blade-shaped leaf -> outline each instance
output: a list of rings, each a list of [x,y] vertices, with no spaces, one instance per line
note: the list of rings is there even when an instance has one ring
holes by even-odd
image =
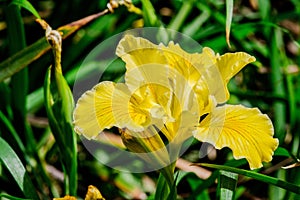
[[[230,42],[230,29],[232,20],[233,8],[233,0],[226,0],[226,41],[229,48],[231,47]]]
[[[0,137],[0,160],[3,164],[8,170],[11,174],[12,176],[15,180],[18,186],[23,193],[26,198],[35,199],[39,199],[34,186],[29,177],[21,161],[18,157],[17,155],[8,143]]]
[[[173,19],[168,26],[169,29],[178,30],[179,30],[180,26],[181,28],[185,20],[191,12],[191,9],[192,11],[194,1],[188,0],[187,1],[183,1],[183,3],[178,13]]]
[[[218,169],[235,173],[247,176],[263,182],[277,186],[285,189],[295,193],[300,194],[300,186],[298,186],[294,184],[272,177],[252,171],[248,170],[245,170],[227,166],[221,165],[210,164],[204,163],[199,164],[199,165],[212,168]]]
[[[10,3],[13,4],[14,4],[22,7],[26,9],[34,15],[35,17],[40,19],[41,18],[36,10],[31,4],[29,1],[25,0],[14,0]]]
[[[218,191],[221,200],[230,200],[234,199],[236,187],[238,179],[238,174],[226,171],[220,170],[219,178]]]
[[[66,192],[72,195],[76,195],[77,185],[77,144],[76,135],[73,130],[71,119],[72,112],[74,104],[71,91],[68,86],[66,81],[61,73],[56,73],[57,80],[51,83],[51,66],[47,72],[44,84],[44,95],[45,105],[50,127],[55,138],[62,156],[62,161],[67,175],[67,179]],[[53,84],[53,93],[51,90],[51,84]],[[54,96],[59,98],[54,99]]]
[[[50,50],[50,46],[47,41],[46,38],[43,37],[31,45],[18,52],[12,56],[0,63],[0,82],[1,82],[5,79],[11,76],[22,69],[27,66],[31,63],[36,60]],[[91,15],[82,19],[71,23],[60,27],[57,31],[63,32],[62,39],[65,39],[73,33],[75,32],[87,24],[95,19],[108,13],[108,12],[109,11],[105,10],[104,11],[96,14]]]
[[[146,27],[147,26],[155,26],[157,27],[161,25],[161,23],[157,17],[156,13],[155,15],[155,10],[150,1],[148,0],[143,0],[141,1],[143,5],[143,15]]]
[[[26,199],[17,197],[3,193],[4,194],[0,194],[0,198],[3,197],[6,199],[15,200],[32,200],[30,199]]]
[[[26,110],[26,97],[28,90],[28,69],[24,68],[17,73],[12,76],[10,84],[11,88],[11,106],[14,114],[14,118],[13,123],[15,125],[15,129],[22,135],[22,134],[26,135],[27,133],[25,126]],[[26,47],[25,29],[24,27],[23,20],[21,14],[20,7],[14,4],[11,4],[6,7],[7,26],[7,30],[9,46],[9,50],[10,56]]]
[[[154,199],[157,200],[162,200],[167,199],[167,197],[170,191],[169,187],[165,178],[162,173],[160,173],[158,181],[156,188],[157,188],[156,191]]]

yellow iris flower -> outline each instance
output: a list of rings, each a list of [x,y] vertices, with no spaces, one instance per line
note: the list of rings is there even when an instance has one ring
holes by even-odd
[[[126,35],[118,44],[116,53],[126,64],[125,83],[116,83],[105,81],[98,84],[91,90],[84,93],[78,101],[74,113],[74,119],[75,131],[90,139],[94,138],[103,130],[114,126],[120,128],[122,139],[127,148],[133,152],[142,153],[156,152],[155,154],[145,155],[144,158],[150,162],[157,161],[163,167],[174,161],[172,157],[178,156],[180,145],[188,138],[192,136],[201,141],[211,143],[218,149],[228,146],[232,151],[235,159],[246,158],[249,163],[251,169],[262,167],[262,163],[271,161],[273,153],[278,145],[278,140],[273,138],[274,131],[271,120],[256,108],[247,108],[241,105],[228,105],[224,103],[229,99],[227,84],[230,79],[249,63],[255,61],[254,57],[242,52],[225,54],[221,56],[215,53],[209,48],[203,48],[203,53],[187,53],[177,44],[170,42],[166,47],[162,44],[156,45],[143,38]],[[170,146],[165,149],[166,143],[161,137],[162,133]]]

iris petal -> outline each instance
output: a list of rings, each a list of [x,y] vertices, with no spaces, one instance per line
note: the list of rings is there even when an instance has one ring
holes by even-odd
[[[207,47],[204,47],[201,55],[201,59],[202,65],[206,70],[204,74],[205,80],[211,94],[215,96],[218,103],[223,103],[228,100],[230,95],[228,90],[227,85],[231,78],[235,75],[246,65],[250,63],[255,61],[255,57],[243,52],[227,53],[221,56],[219,54],[215,54],[214,51]]]
[[[174,42],[169,42],[168,46],[160,45],[161,48],[170,68],[175,69],[170,72],[176,70],[175,74],[173,74],[172,78],[177,75],[179,74],[184,77],[187,82],[189,83],[190,87],[193,87],[196,83],[197,81],[200,77],[200,70],[195,66],[197,63],[199,58],[199,54],[198,53],[190,54],[183,50],[179,45],[180,44],[174,44]]]
[[[151,119],[147,111],[137,107],[137,102],[133,102],[135,101],[134,94],[130,94],[130,92],[125,84],[121,83],[116,84],[112,82],[105,81],[100,83],[96,85],[93,89],[86,92],[81,96],[76,105],[74,112],[74,119],[75,131],[80,134],[81,134],[90,139],[96,137],[103,129],[110,128],[113,126],[117,126],[121,128],[125,127],[137,131],[142,131],[144,128],[144,126],[149,124]]]
[[[152,64],[150,63],[159,64],[163,64],[161,65],[167,64],[165,58],[162,53],[161,49],[156,45],[145,39],[140,37],[135,37],[131,35],[126,35],[119,43],[117,47],[116,53],[126,64],[126,70],[130,70],[134,68],[142,66],[145,64]]]
[[[113,83],[109,82],[103,82],[100,84],[96,85],[93,89],[86,92],[81,96],[76,105],[73,115],[74,120],[75,130],[78,134],[81,134],[90,139],[96,137],[103,129],[112,127],[116,122],[112,112],[112,94],[114,87]]]
[[[225,99],[221,98],[217,99],[218,103],[223,103],[229,99],[229,92],[227,88],[227,85],[231,78],[237,74],[244,66],[256,60],[255,57],[249,55],[249,54],[242,52],[238,52],[236,53],[227,53],[219,57],[217,57],[217,65],[223,79],[223,83],[225,88],[226,93],[226,97]]]
[[[194,135],[198,140],[208,142],[214,145],[218,150],[224,147],[228,147],[232,150],[234,158],[238,159],[242,158],[246,158],[249,163],[251,169],[259,168],[262,167],[262,162],[268,162],[272,160],[273,151],[278,147],[278,140],[273,138],[274,130],[270,119],[256,108],[247,108],[240,105],[226,105],[224,106],[215,108],[200,124]]]
[[[223,78],[225,84],[227,84],[231,78],[237,74],[244,66],[256,60],[255,57],[249,55],[249,54],[242,52],[239,52],[235,53],[227,53],[219,57],[217,57],[217,65]]]
[[[112,106],[113,118],[114,116],[116,122],[115,126],[119,127],[120,128],[126,128],[130,129],[134,131],[143,131],[145,127],[147,127],[151,122],[151,117],[148,110],[141,106],[140,103],[144,100],[140,98],[134,93],[129,90],[126,84],[120,83],[117,84],[115,84],[115,89],[112,94]]]

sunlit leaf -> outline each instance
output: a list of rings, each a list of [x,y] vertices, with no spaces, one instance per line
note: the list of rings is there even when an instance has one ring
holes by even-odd
[[[238,174],[226,171],[220,170],[218,189],[218,190],[220,197],[221,200],[230,200],[234,199],[236,187],[238,179]]]
[[[143,13],[144,21],[146,22],[144,22],[146,26],[158,26],[162,23],[158,20],[156,13],[155,15],[155,10],[152,5],[150,1],[148,0],[143,0],[141,1],[143,5]]]
[[[272,177],[262,174],[260,174],[254,171],[245,170],[227,166],[223,165],[219,165],[202,163],[198,165],[218,169],[235,173],[247,176],[258,180],[270,184],[280,187],[295,193],[298,194],[300,194],[300,186],[281,180],[277,178]]]
[[[230,29],[232,20],[233,8],[233,0],[226,0],[226,41],[229,48],[231,47],[230,42]]]
[[[6,199],[13,200],[32,200],[30,199],[25,198],[27,199],[24,198],[21,198],[10,195],[3,193],[4,194],[0,194],[0,199],[2,197]]]
[[[26,198],[37,199],[39,199],[34,186],[30,179],[30,178],[25,169],[21,161],[15,152],[7,142],[0,137],[0,160],[3,164],[8,170],[16,182],[18,186],[23,193]]]
[[[14,4],[22,7],[26,9],[34,15],[35,17],[40,19],[41,18],[37,11],[36,10],[29,1],[25,0],[14,0],[10,3],[13,4]]]
[[[50,46],[47,41],[46,38],[43,37],[31,45],[18,52],[12,56],[0,63],[0,82],[1,82],[5,79],[11,76],[42,56],[43,55],[48,51],[50,50]],[[82,19],[60,27],[57,30],[63,33],[62,38],[65,39],[73,33],[75,32],[90,22],[99,17],[108,13],[107,10],[106,12],[102,12],[92,15],[89,16]]]

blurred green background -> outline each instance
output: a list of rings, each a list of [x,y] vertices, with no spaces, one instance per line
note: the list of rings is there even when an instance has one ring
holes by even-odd
[[[120,6],[110,13],[96,19],[63,40],[62,63],[63,73],[72,91],[77,70],[82,67],[82,62],[94,47],[114,35],[133,28],[162,26],[185,34],[197,41],[200,45],[209,47],[221,54],[228,52],[244,51],[256,57],[257,61],[244,68],[229,84],[231,95],[229,103],[258,107],[272,119],[275,129],[275,135],[280,141],[280,148],[276,151],[272,162],[266,164],[259,172],[300,186],[300,168],[282,169],[282,167],[296,162],[300,155],[300,78],[299,74],[300,4],[299,0],[233,0],[233,11],[230,36],[231,49],[226,42],[226,5],[231,1],[219,0],[172,0],[160,1],[134,0],[133,4],[142,10],[142,14],[129,12],[126,6]],[[68,174],[69,178],[76,174],[78,182],[68,189],[65,180],[66,175],[72,168],[67,160],[61,152],[65,143],[59,144],[58,138],[53,135],[48,122],[49,115],[45,108],[45,100],[43,94],[46,73],[53,60],[52,51],[42,51],[48,46],[43,43],[35,48],[41,55],[35,60],[25,54],[21,54],[30,64],[16,74],[9,76],[0,82],[0,158],[0,196],[12,199],[36,197],[32,190],[36,191],[42,200],[65,195],[67,191],[81,198],[85,196],[88,185],[92,184],[100,189],[105,199],[153,199],[158,175],[157,171],[142,174],[126,173],[112,169],[100,163],[86,150],[78,136],[77,141],[77,153],[77,172]],[[35,43],[46,34],[36,20],[30,11],[20,7],[25,1],[16,1],[0,0],[0,75],[8,73],[11,63],[6,60],[27,46]],[[108,1],[102,0],[63,0],[30,0],[31,5],[36,9],[41,17],[54,29],[106,9]],[[178,192],[181,199],[217,199],[216,171],[207,168],[206,174],[210,175],[210,171],[214,172],[206,181],[191,173],[181,171],[178,180]],[[299,195],[284,189],[240,175],[234,199],[300,199]],[[203,162],[237,167],[243,169],[248,169],[248,165],[244,160],[234,161],[229,149],[215,150],[207,143],[207,148],[212,153],[199,160],[199,150],[202,143],[195,141],[183,156],[185,160],[198,163]],[[117,81],[124,75],[124,64],[116,62],[114,66],[106,71],[103,79]],[[91,63],[90,70],[102,70],[100,65]],[[33,188],[20,186],[21,179],[26,183],[31,184]],[[102,155],[112,160],[121,158]],[[26,173],[26,177],[15,175],[22,172]],[[15,66],[21,66],[24,60],[20,60]]]

